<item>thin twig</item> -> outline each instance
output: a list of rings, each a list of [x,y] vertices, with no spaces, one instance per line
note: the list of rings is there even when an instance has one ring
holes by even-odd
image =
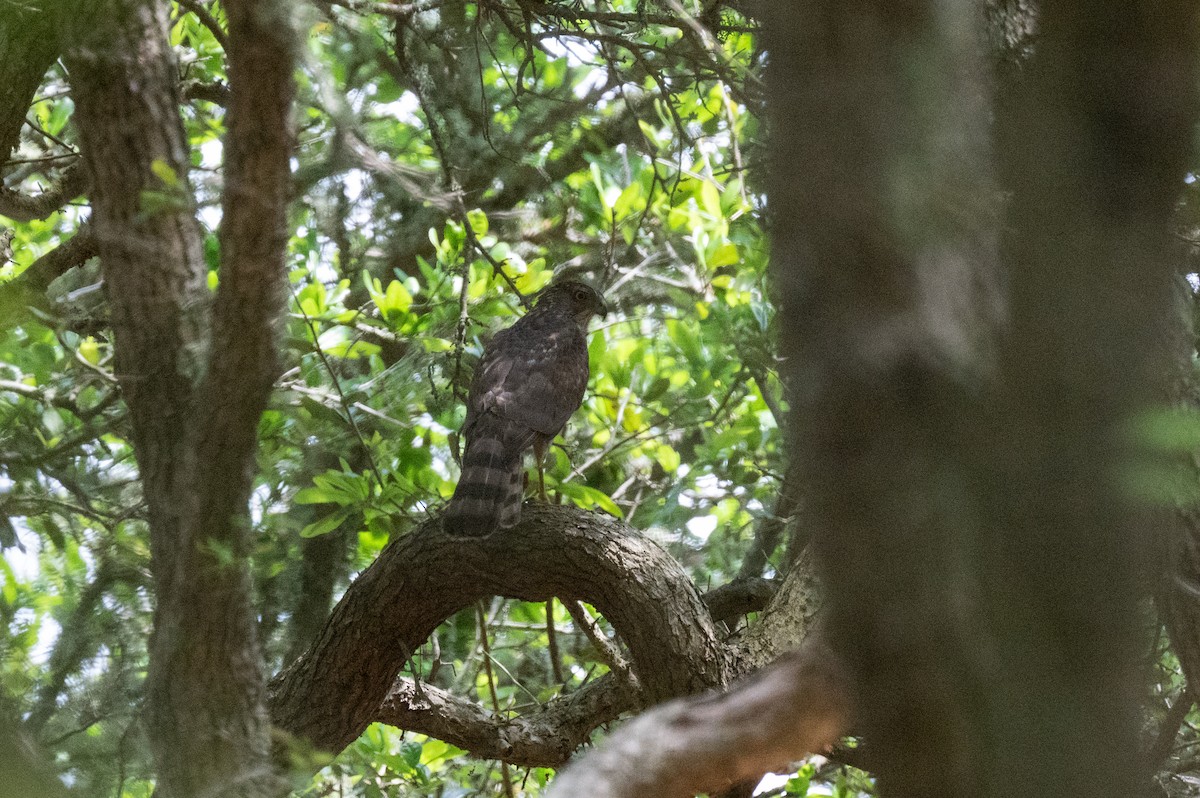
[[[458,198],[458,212],[460,223],[463,225],[467,241],[475,251],[491,265],[494,273],[499,275],[508,285],[517,298],[527,312],[532,307],[532,302],[529,297],[520,291],[515,282],[505,271],[503,263],[498,262],[483,246],[475,235],[460,194]]]
[[[493,710],[498,717],[500,714],[500,705],[496,688],[490,648],[487,636],[487,621],[482,602],[478,602],[476,606],[479,623],[480,640],[483,656],[483,664]],[[506,798],[515,798],[515,793],[508,765],[504,760],[500,760],[502,782]]]
[[[557,638],[557,632],[554,622],[554,598],[552,597],[545,602],[546,619],[547,647],[551,668],[552,677],[555,683],[562,685],[564,681],[560,658],[560,653]]]
[[[1174,747],[1174,743],[1183,724],[1194,703],[1186,688],[1171,706],[1147,755],[1149,770],[1153,773],[1158,772],[1166,761]]]
[[[595,622],[580,602],[576,600],[572,600],[563,602],[576,624],[584,633],[596,649],[599,657],[609,668],[613,672],[632,683],[634,678],[629,664],[616,646],[604,635],[599,630]]]
[[[304,309],[290,284],[289,291],[311,334],[314,349],[326,371],[329,375],[340,405],[353,432],[356,437],[369,464],[371,476],[379,488],[381,496],[386,493],[380,470],[352,411],[352,404],[344,392],[330,360],[319,342],[319,333],[313,320]],[[402,512],[402,508],[397,506],[396,509]]]
[[[72,154],[78,154],[77,150],[73,146],[42,128],[31,119],[27,117],[25,121],[28,126],[38,133],[65,148]]]
[[[226,33],[209,9],[198,0],[179,0],[179,5],[194,14],[204,27],[210,31],[223,50],[228,50],[229,41]]]

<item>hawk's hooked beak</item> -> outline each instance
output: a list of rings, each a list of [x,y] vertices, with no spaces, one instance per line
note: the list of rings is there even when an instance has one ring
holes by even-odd
[[[609,310],[608,304],[603,301],[605,300],[600,300],[600,306],[598,314],[602,320],[607,317]]]

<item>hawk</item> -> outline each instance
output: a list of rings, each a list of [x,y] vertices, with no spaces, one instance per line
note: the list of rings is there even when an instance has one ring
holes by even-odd
[[[607,316],[607,307],[598,292],[589,285],[570,279],[551,284],[541,293],[534,308],[507,329],[500,331],[486,347],[470,388],[463,432],[466,443],[461,475],[442,522],[448,533],[466,536],[482,536],[518,523],[524,486],[523,453],[532,447],[540,470],[546,446],[561,432],[570,416],[580,406],[589,376],[587,336],[592,315]]]

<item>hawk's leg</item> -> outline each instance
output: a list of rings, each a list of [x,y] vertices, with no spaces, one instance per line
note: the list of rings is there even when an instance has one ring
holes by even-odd
[[[535,438],[533,446],[536,466],[539,479],[539,485],[538,496],[544,502],[549,502],[545,488],[544,473],[544,459],[548,442],[543,437],[539,436]]]

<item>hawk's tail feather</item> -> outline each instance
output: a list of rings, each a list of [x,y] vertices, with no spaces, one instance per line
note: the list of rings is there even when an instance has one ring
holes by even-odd
[[[464,455],[462,473],[444,516],[443,525],[448,533],[463,536],[484,536],[498,529],[510,528],[519,521],[524,487],[523,483],[522,450],[517,448],[514,456],[512,445],[499,437],[480,437],[473,440]]]

